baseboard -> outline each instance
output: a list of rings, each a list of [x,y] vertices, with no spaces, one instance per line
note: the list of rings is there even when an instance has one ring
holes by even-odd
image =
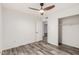
[[[22,44],[24,45],[20,45],[12,48],[4,49],[2,51],[15,48],[25,45],[29,45],[27,44]],[[43,41],[41,40],[39,41],[35,41],[38,42]],[[34,43],[36,42],[31,42]],[[31,44],[30,42],[29,44]]]
[[[48,42],[48,44],[52,46],[53,47],[58,48],[58,45],[52,44]]]
[[[79,51],[79,48],[68,45],[64,44],[61,44],[63,45],[59,45],[67,48],[71,48],[73,50]]]

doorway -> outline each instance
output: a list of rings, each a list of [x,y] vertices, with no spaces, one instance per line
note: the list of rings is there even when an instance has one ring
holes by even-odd
[[[47,21],[44,21],[43,24],[43,40],[46,44],[47,43],[48,31],[48,26]]]

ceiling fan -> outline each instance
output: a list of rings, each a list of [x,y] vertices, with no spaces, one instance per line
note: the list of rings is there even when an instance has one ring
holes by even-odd
[[[42,16],[46,10],[47,11],[55,7],[55,5],[53,5],[43,8],[44,4],[45,3],[40,3],[41,8],[39,9],[34,8],[30,7],[28,8],[30,9],[38,11],[41,13]]]

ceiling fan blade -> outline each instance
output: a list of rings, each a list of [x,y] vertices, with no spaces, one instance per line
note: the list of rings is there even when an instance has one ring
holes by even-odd
[[[43,9],[44,10],[46,11],[51,9],[55,7],[55,5],[50,5],[52,6],[49,6]]]
[[[39,11],[39,9],[33,8],[31,7],[27,7],[30,9],[34,10]]]

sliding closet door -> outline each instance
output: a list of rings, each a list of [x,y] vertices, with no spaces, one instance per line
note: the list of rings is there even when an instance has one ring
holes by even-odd
[[[75,15],[77,16],[73,16],[65,18],[62,19],[62,43],[68,45],[72,46],[77,47],[79,48],[79,15]]]

